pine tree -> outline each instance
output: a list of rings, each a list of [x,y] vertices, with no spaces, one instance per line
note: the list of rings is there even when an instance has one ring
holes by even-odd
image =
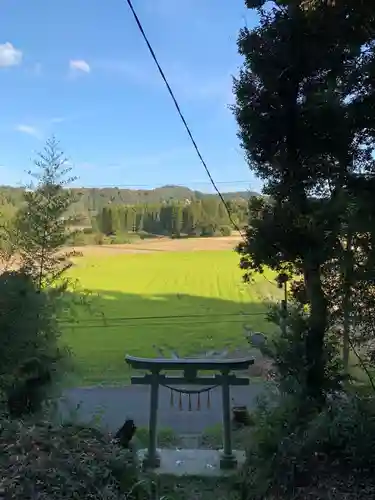
[[[26,274],[32,277],[38,289],[53,286],[71,265],[69,259],[70,253],[62,250],[71,237],[70,227],[73,221],[67,214],[69,208],[76,199],[70,190],[66,188],[67,184],[76,180],[68,175],[71,171],[63,154],[59,149],[59,144],[53,136],[47,142],[43,152],[39,153],[38,159],[33,162],[38,169],[34,172],[30,171],[29,174],[36,180],[36,184],[31,183],[24,195],[25,203],[16,218],[15,227],[17,234],[17,242],[20,255],[22,268]]]
[[[0,277],[0,293],[2,308],[0,331],[0,343],[4,348],[0,354],[0,391],[4,393],[10,415],[17,418],[37,411],[46,395],[45,389],[58,379],[66,363],[61,363],[69,358],[60,340],[61,328],[58,320],[61,312],[73,311],[74,301],[66,292],[71,282],[64,274],[71,265],[70,259],[72,252],[64,251],[64,246],[68,243],[71,236],[70,226],[73,221],[67,214],[71,205],[76,200],[66,185],[74,179],[68,176],[70,170],[56,140],[53,138],[48,140],[44,149],[35,162],[38,171],[30,173],[37,182],[30,185],[28,190],[24,193],[24,204],[17,214],[11,241],[14,250],[19,257],[19,270],[3,273]],[[83,303],[81,295],[78,303]]]

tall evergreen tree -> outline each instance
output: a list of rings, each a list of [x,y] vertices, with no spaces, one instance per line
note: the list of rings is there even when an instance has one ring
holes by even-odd
[[[17,271],[3,273],[0,277],[0,293],[2,308],[0,331],[0,391],[5,393],[8,411],[12,417],[20,417],[39,410],[41,402],[46,395],[43,389],[56,380],[67,354],[60,340],[61,329],[58,321],[60,313],[72,307],[73,301],[66,293],[71,282],[64,274],[71,265],[70,258],[72,254],[63,250],[69,240],[72,221],[68,215],[69,208],[75,199],[66,185],[74,179],[69,177],[70,169],[66,167],[66,162],[56,140],[53,138],[47,141],[44,151],[35,162],[38,171],[30,173],[36,181],[24,194],[24,202],[16,217],[11,238],[13,250],[17,255],[19,266]]]
[[[24,196],[25,201],[24,205],[17,214],[15,226],[18,238],[17,242],[23,268],[26,273],[33,278],[39,289],[53,285],[70,266],[69,255],[63,251],[71,235],[69,229],[73,221],[68,215],[68,209],[76,199],[70,190],[65,187],[75,179],[67,176],[71,170],[66,164],[66,160],[59,148],[58,142],[53,138],[47,141],[44,151],[39,154],[39,158],[34,163],[38,170],[29,173],[38,182],[30,185]]]
[[[355,178],[374,169],[369,152],[368,130],[358,121],[364,114],[357,112],[360,101],[357,80],[359,67],[364,64],[363,45],[367,40],[361,28],[353,29],[352,20],[345,10],[326,8],[308,11],[301,7],[300,2],[276,2],[271,9],[259,9],[260,25],[252,30],[242,29],[239,40],[239,50],[245,61],[239,77],[235,82],[236,105],[234,111],[239,127],[239,136],[250,167],[265,183],[265,193],[271,195],[272,201],[254,199],[250,207],[251,217],[246,242],[238,248],[242,256],[241,265],[249,274],[262,270],[265,264],[278,271],[302,275],[310,308],[308,328],[306,332],[307,390],[311,397],[321,399],[324,382],[324,342],[328,324],[328,300],[324,290],[324,265],[337,257],[339,251],[342,222],[346,215],[346,204],[342,202],[342,194]],[[248,0],[247,6],[263,6],[264,2]]]

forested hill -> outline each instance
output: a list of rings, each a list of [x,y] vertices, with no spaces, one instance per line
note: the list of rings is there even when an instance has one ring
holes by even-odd
[[[80,213],[84,216],[89,213],[101,211],[105,206],[114,204],[119,205],[155,204],[168,201],[183,202],[187,200],[201,200],[218,196],[214,194],[209,194],[194,190],[181,186],[169,185],[150,190],[141,190],[125,189],[113,187],[107,188],[87,188],[83,187],[74,189],[78,196],[79,200],[75,205],[74,210],[76,214]],[[3,211],[8,208],[17,207],[22,201],[24,189],[20,187],[0,186],[0,201]],[[223,193],[224,200],[245,201],[258,193],[243,191],[241,192],[229,192]]]
[[[110,203],[131,205],[144,204],[146,203],[151,204],[167,201],[176,201],[197,200],[214,197],[218,195],[205,193],[198,191],[192,190],[186,187],[180,186],[169,186],[165,186],[150,190],[139,190],[116,188],[83,188],[76,191],[82,193],[82,200],[86,206],[92,209],[97,210]],[[250,196],[257,194],[255,192],[232,192],[223,193],[224,199],[231,200],[248,200]]]
[[[76,201],[69,210],[68,215],[75,219],[75,225],[88,230],[97,235],[116,236],[132,233],[145,233],[178,237],[182,235],[189,236],[204,236],[229,235],[233,227],[233,222],[238,227],[244,227],[248,222],[248,201],[250,197],[258,194],[253,192],[227,192],[222,194],[231,213],[231,221],[218,195],[204,193],[179,186],[165,186],[150,190],[138,190],[114,188],[75,188]],[[0,217],[3,221],[12,219],[23,202],[24,188],[18,187],[0,186]]]

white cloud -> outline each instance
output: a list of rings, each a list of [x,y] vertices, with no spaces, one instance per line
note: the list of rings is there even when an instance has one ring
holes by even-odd
[[[9,41],[5,43],[0,45],[0,67],[6,67],[18,65],[22,62],[22,52],[14,47]]]
[[[40,131],[40,130],[35,127],[28,125],[20,124],[15,127],[16,132],[17,131],[32,136],[36,138],[40,139],[42,135]]]
[[[89,64],[84,60],[70,60],[69,64],[70,70],[75,71],[73,72],[80,71],[86,73],[90,73],[91,69]]]

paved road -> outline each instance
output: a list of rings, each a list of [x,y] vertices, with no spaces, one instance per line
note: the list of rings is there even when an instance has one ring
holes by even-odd
[[[65,416],[79,404],[78,418],[84,422],[90,421],[96,414],[101,413],[101,426],[111,432],[117,430],[127,418],[133,418],[137,426],[148,426],[150,390],[148,386],[126,386],[121,388],[115,387],[76,388],[66,391],[61,406],[62,415]],[[206,394],[201,395],[201,411],[196,411],[196,399],[192,396],[192,407],[195,411],[188,411],[188,397],[183,395],[183,410],[181,411],[176,407],[171,409],[170,402],[170,393],[168,389],[160,386],[159,399],[158,426],[163,427],[169,427],[177,433],[200,433],[208,427],[221,423],[222,419],[221,393],[219,388],[211,390],[210,409],[206,409]],[[250,409],[254,404],[255,399],[262,389],[262,385],[258,383],[246,387],[235,386],[230,390],[233,403],[246,405]],[[175,403],[178,398],[175,393]]]

